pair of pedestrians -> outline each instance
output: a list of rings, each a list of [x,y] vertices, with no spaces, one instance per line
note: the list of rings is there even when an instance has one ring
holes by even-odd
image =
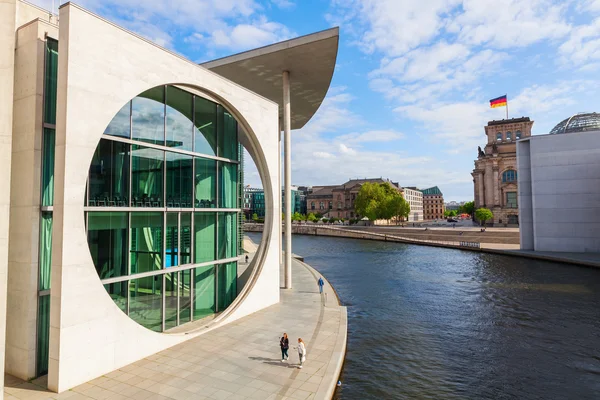
[[[298,346],[293,348],[295,348],[298,350],[299,362],[298,368],[302,369],[303,364],[306,360],[306,347],[302,339],[303,338],[298,338]],[[289,347],[289,341],[287,333],[284,333],[280,340],[280,345],[282,356],[282,362],[286,361],[289,357],[288,353]]]

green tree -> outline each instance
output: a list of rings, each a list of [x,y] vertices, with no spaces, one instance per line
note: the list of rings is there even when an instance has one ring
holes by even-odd
[[[464,213],[473,216],[474,210],[475,210],[474,203],[473,201],[471,201],[464,203],[459,209],[459,213]]]
[[[487,222],[486,221],[490,220],[493,218],[493,214],[489,209],[485,208],[480,208],[475,211],[475,216],[478,221],[483,225]]]
[[[307,220],[312,222],[314,223],[319,219],[314,215],[316,214],[310,213],[309,212],[307,219]]]
[[[384,190],[379,184],[367,182],[361,186],[361,188],[355,200],[355,209],[358,214],[365,217],[372,221],[380,218],[381,209],[385,196]]]
[[[303,216],[298,212],[294,212],[294,214],[292,216],[292,221],[301,221],[303,220]]]
[[[444,213],[444,217],[453,217],[457,216],[457,210],[445,210]]]
[[[259,218],[257,214],[258,213],[254,213],[252,216],[252,220],[255,221],[257,221]]]

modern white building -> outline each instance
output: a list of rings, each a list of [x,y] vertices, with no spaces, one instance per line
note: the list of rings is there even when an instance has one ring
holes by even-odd
[[[577,114],[559,123],[549,134],[532,136],[517,141],[518,181],[518,203],[520,219],[520,237],[521,249],[526,250],[560,252],[600,252],[600,113]]]
[[[410,223],[411,222],[423,221],[423,193],[415,187],[403,187],[402,192],[405,200],[409,203],[410,207],[410,213],[407,219]]]
[[[91,13],[72,3],[63,4],[58,16],[19,0],[0,0],[0,361],[0,399],[4,372],[26,380],[48,374],[48,388],[58,393],[279,302],[279,271],[281,248],[280,166],[281,126],[287,143],[290,130],[303,127],[315,113],[326,95],[333,72],[338,44],[337,28],[229,57],[202,67]],[[252,272],[245,287],[238,287],[239,223],[242,207],[240,144],[247,149],[259,171],[265,195],[265,226],[262,240],[251,265]],[[303,62],[308,53],[312,63]]]

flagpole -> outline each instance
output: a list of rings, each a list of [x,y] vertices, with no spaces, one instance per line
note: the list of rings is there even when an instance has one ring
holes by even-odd
[[[508,100],[507,95],[505,95],[506,97],[506,118],[508,121]]]

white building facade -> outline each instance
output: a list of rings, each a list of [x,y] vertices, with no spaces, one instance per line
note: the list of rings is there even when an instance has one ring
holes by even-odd
[[[21,1],[0,1],[0,213],[0,360],[0,400],[4,372],[25,380],[47,374],[50,391],[61,392],[279,302],[279,271],[281,242],[280,177],[280,109],[279,104],[101,18],[72,3],[63,4],[58,16]],[[243,207],[240,144],[247,150],[256,165],[264,188],[266,213],[263,238],[250,266],[252,273],[245,287],[237,287],[237,262],[241,256],[239,223]],[[300,127],[312,117],[312,109],[304,113]]]
[[[410,211],[409,215],[407,219],[410,222],[414,222],[423,221],[423,193],[419,190],[415,188],[403,187],[402,191],[404,199],[409,203],[410,207]]]
[[[574,116],[561,122],[547,135],[538,135],[519,140],[517,144],[519,213],[521,219],[520,230],[521,249],[526,250],[558,252],[600,252],[600,170],[600,114],[592,113]]]

